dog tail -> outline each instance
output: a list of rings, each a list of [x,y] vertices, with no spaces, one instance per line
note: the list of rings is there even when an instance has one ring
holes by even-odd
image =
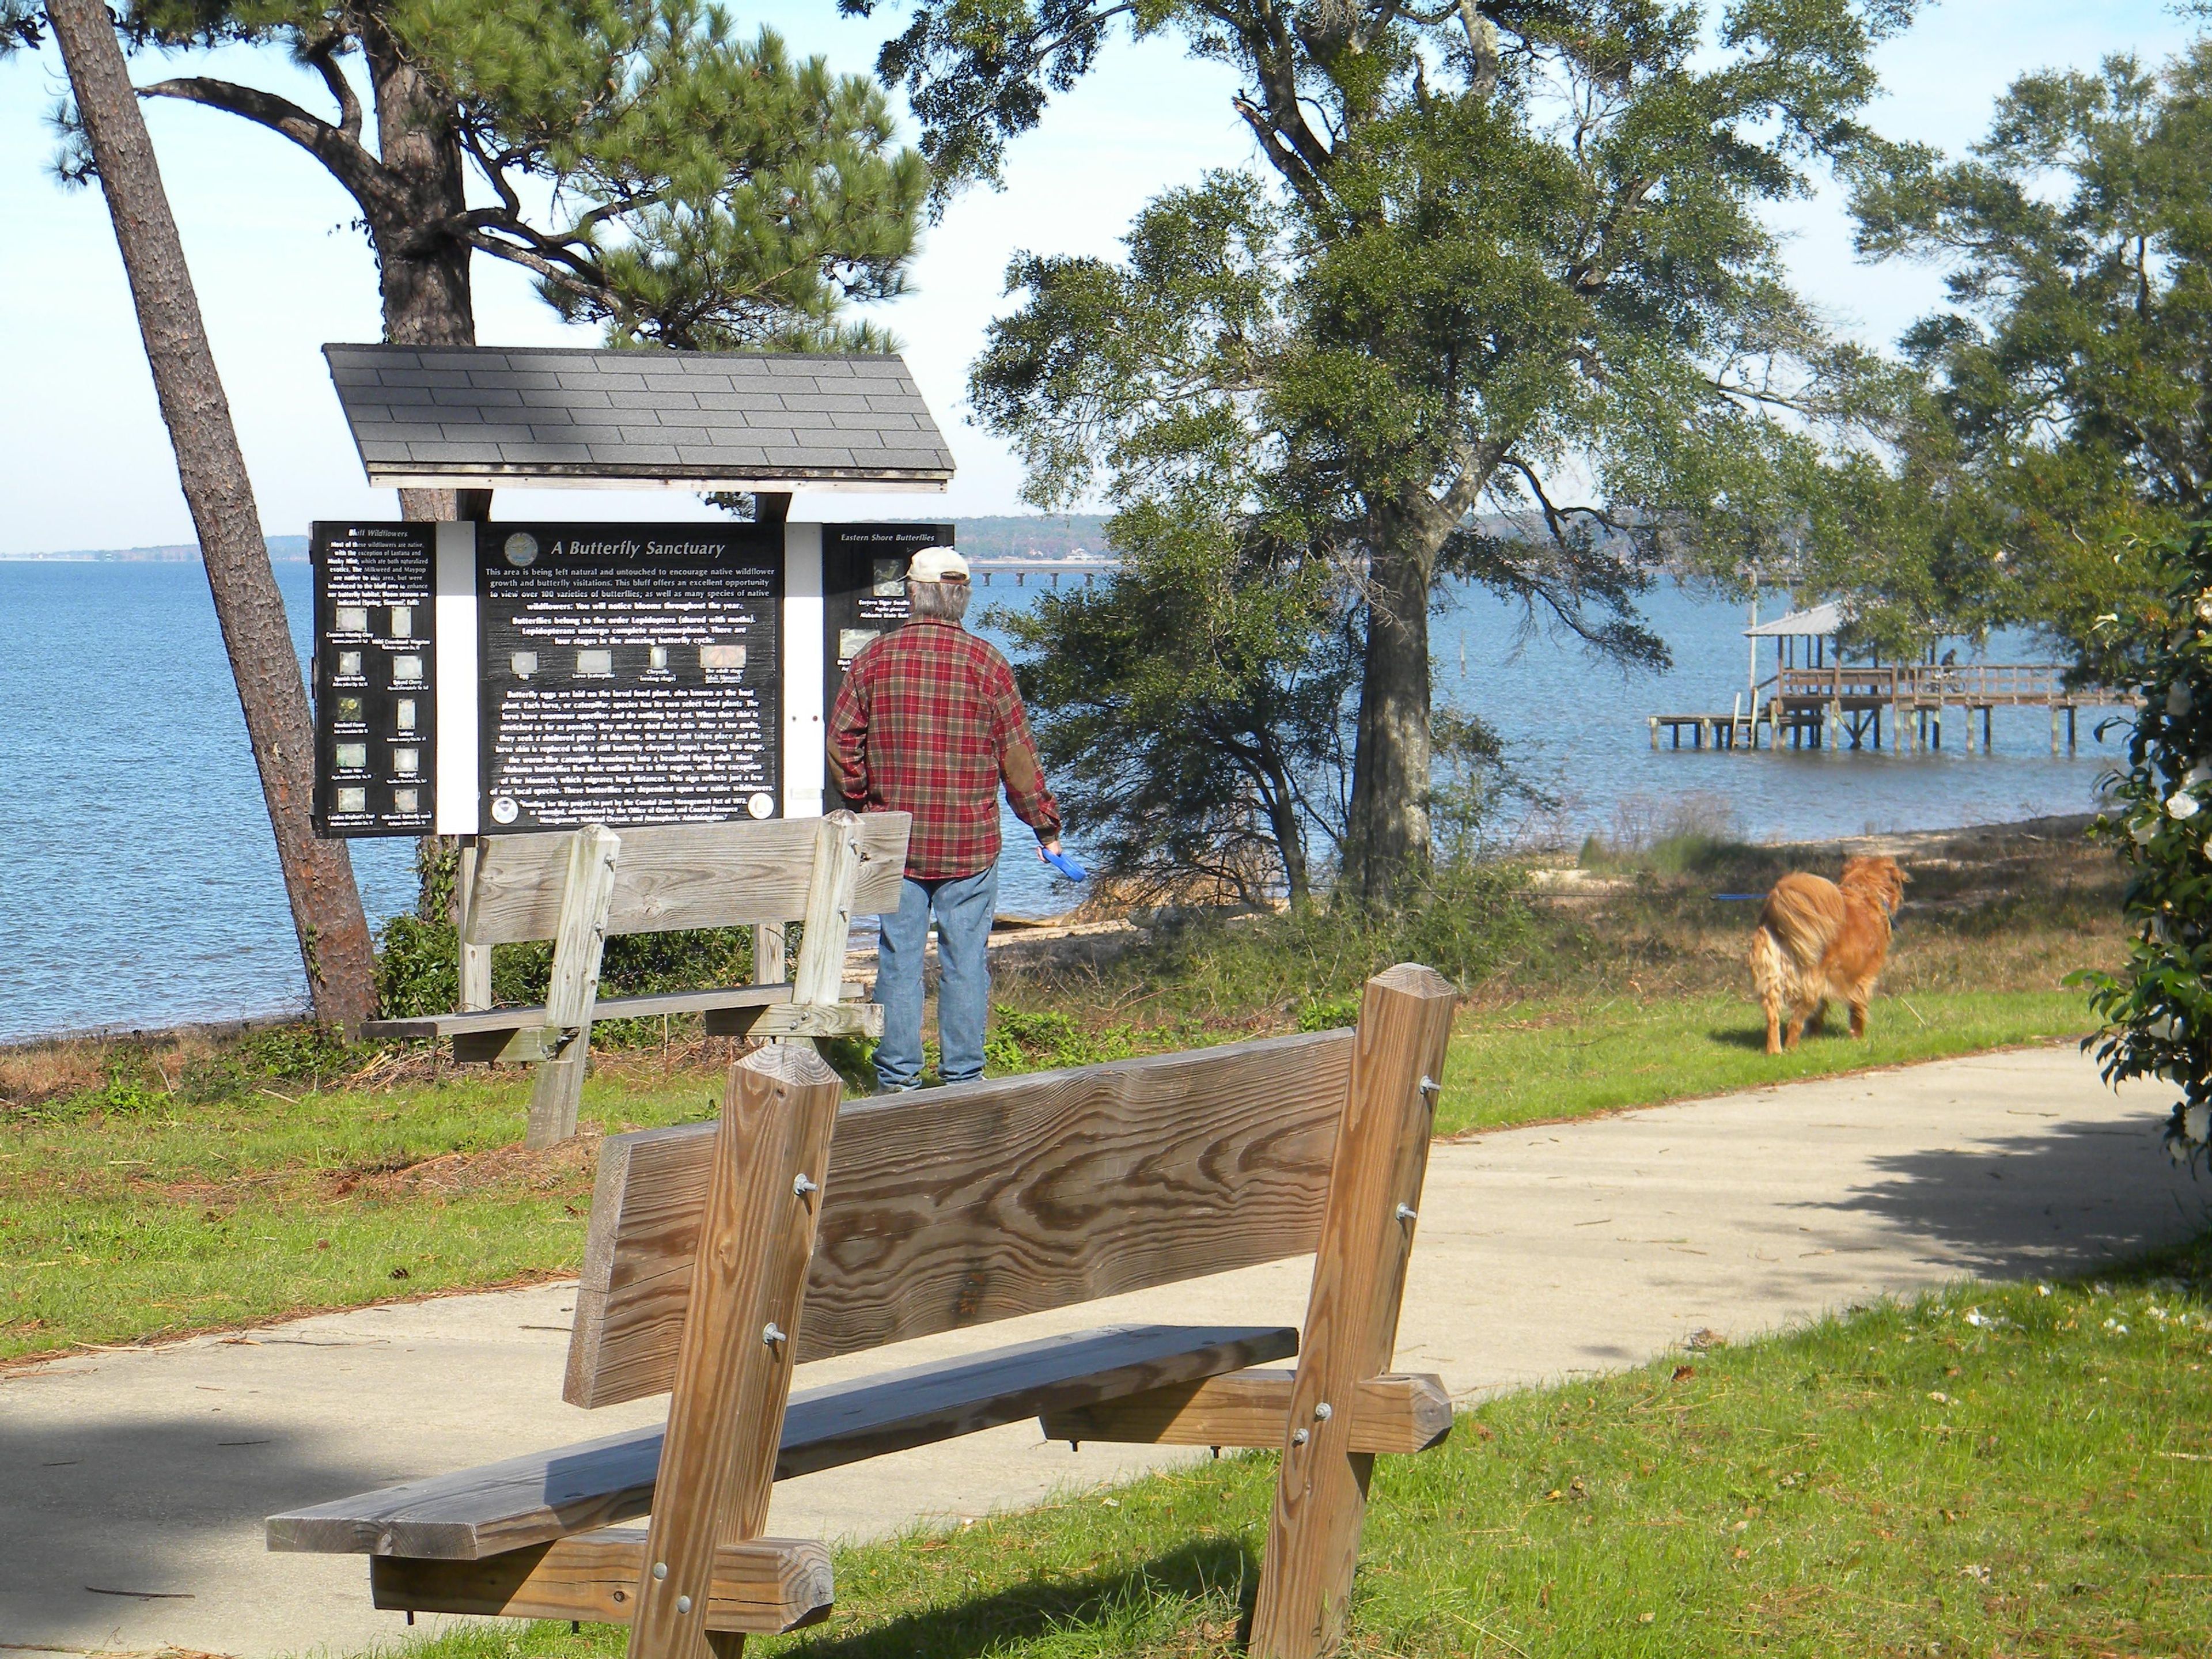
[[[1826,991],[1822,966],[1827,948],[1843,923],[1844,896],[1832,883],[1800,872],[1784,876],[1769,893],[1753,935],[1750,954],[1751,971],[1761,1001],[1771,1008],[1811,1006]]]
[[[1763,920],[1753,933],[1749,955],[1749,964],[1756,994],[1771,1021],[1791,1006],[1795,978],[1783,945]]]

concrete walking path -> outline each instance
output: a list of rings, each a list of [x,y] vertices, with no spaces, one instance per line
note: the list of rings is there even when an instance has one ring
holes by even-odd
[[[2158,1147],[2164,1097],[2147,1090],[2115,1097],[2073,1050],[2041,1048],[1795,1085],[1565,1125],[1498,1131],[1435,1148],[1401,1327],[1398,1368],[1440,1372],[1459,1398],[1638,1364],[1708,1328],[1735,1340],[1884,1294],[1905,1294],[1962,1277],[2064,1273],[2192,1236],[2206,1225],[2208,1188],[2169,1165]],[[78,1357],[0,1379],[0,1652],[357,1653],[404,1635],[401,1616],[369,1608],[362,1559],[264,1553],[260,1520],[270,1512],[653,1421],[664,1401],[586,1413],[558,1401],[573,1286],[556,1285],[313,1317],[245,1334]],[[769,1529],[850,1539],[1031,1502],[1068,1483],[1101,1483],[1188,1453],[1042,1443],[1032,1422],[778,1486]],[[804,1368],[799,1386],[1063,1330],[1122,1321],[1299,1322],[1310,1265],[1297,1260]]]

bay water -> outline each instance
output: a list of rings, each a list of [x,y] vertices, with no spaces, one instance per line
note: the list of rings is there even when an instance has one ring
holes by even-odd
[[[303,1006],[303,981],[256,773],[202,570],[187,562],[0,562],[0,793],[9,807],[0,840],[0,1041],[97,1027],[140,1028],[281,1012]],[[2084,716],[2079,754],[2052,757],[2044,710],[1997,711],[1995,753],[1652,751],[1645,718],[1655,711],[1725,711],[1747,679],[1744,609],[1663,584],[1649,594],[1644,613],[1675,656],[1668,672],[1626,672],[1576,646],[1526,630],[1520,612],[1481,592],[1455,594],[1433,629],[1437,699],[1491,720],[1523,774],[1557,803],[1540,827],[1565,839],[1688,812],[1754,838],[1804,838],[1988,822],[2088,810],[2098,774],[2120,754],[2125,737]],[[1036,862],[1032,836],[1008,817],[1000,908],[1036,915],[1067,908],[1079,892]],[[374,921],[412,904],[411,842],[356,841],[352,862]],[[276,567],[300,652],[307,650],[312,571],[303,563]],[[1029,605],[1045,588],[1035,577],[1025,590],[1001,580],[977,595],[979,605]],[[2027,641],[2000,637],[1989,651],[1995,660],[2029,660]]]

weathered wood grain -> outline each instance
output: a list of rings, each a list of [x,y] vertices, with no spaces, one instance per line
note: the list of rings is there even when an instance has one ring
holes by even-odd
[[[371,1558],[372,1605],[385,1609],[616,1624],[629,1621],[647,1540],[645,1528],[608,1528],[481,1559],[461,1561],[395,1557]],[[821,1540],[758,1538],[719,1547],[715,1554],[706,1621],[709,1631],[778,1632],[819,1621],[834,1605],[834,1583],[830,1547]]]
[[[704,1516],[719,1544],[731,1544],[760,1534],[765,1527],[794,1364],[794,1333],[800,1328],[806,1279],[842,1089],[837,1075],[811,1048],[787,1054],[780,1067],[793,1100],[765,1185],[769,1208],[785,1212],[765,1231],[758,1294],[750,1317],[758,1322],[761,1346],[741,1372],[734,1399],[707,1407],[728,1411],[736,1420],[724,1498],[713,1516]],[[718,1659],[739,1659],[744,1644],[743,1632],[723,1632],[709,1643]],[[840,887],[849,896],[858,844],[847,829]],[[655,1522],[670,1510],[665,1475],[656,1486]],[[681,1659],[675,1650],[659,1656],[633,1644],[631,1659]],[[671,1437],[680,1408],[672,1401]]]
[[[702,1023],[708,1035],[750,1036],[757,1038],[822,1038],[845,1036],[881,1036],[884,1029],[884,1009],[872,1002],[834,1002],[816,1005],[793,1001],[763,1006],[740,1007],[709,1012]]]
[[[791,1000],[792,986],[787,981],[597,1000],[594,1006],[595,1024],[623,1018],[708,1013],[711,1011],[766,1006]],[[450,1014],[364,1022],[362,1035],[374,1039],[492,1038],[502,1041],[510,1032],[545,1024],[545,1010],[541,1006],[464,1012]],[[841,986],[840,995],[848,1000],[866,995],[867,986],[848,980]]]
[[[753,982],[757,985],[777,983],[784,981],[787,972],[786,926],[781,922],[758,922],[753,927]]]
[[[459,1006],[465,1011],[489,1009],[493,1003],[490,946],[469,944],[471,934],[465,913],[474,889],[482,838],[471,835],[461,838],[455,884],[456,925],[459,943],[458,961]]]
[[[1391,1358],[1425,1165],[1436,1080],[1441,1079],[1456,996],[1449,983],[1427,968],[1402,963],[1370,979],[1365,988],[1295,1379],[1268,1540],[1255,1606],[1249,1650],[1260,1659],[1314,1659],[1338,1645],[1357,1559],[1373,1455],[1352,1446],[1350,1401],[1359,1381],[1383,1371]]]
[[[568,840],[543,1027],[539,1029],[538,1067],[528,1110],[525,1145],[531,1149],[545,1148],[574,1133],[586,1067],[609,908],[616,890],[621,837],[605,825],[592,823],[577,830]]]
[[[794,1047],[759,1049],[732,1066],[696,1242],[697,1253],[645,1550],[640,1560],[628,1650],[629,1659],[701,1659],[707,1651],[707,1615],[717,1546],[758,1534],[764,1518],[791,1375],[791,1332],[795,1327],[841,1089],[836,1074],[811,1049]]]
[[[1073,1334],[794,1393],[786,1412],[775,1474],[782,1480],[1080,1406],[1283,1359],[1297,1352],[1297,1332],[1286,1328],[1138,1326]],[[475,1561],[644,1515],[650,1509],[664,1433],[656,1426],[399,1486],[271,1517],[265,1527],[270,1549]]]
[[[1332,1030],[848,1103],[841,1115],[799,1345],[799,1359],[823,1358],[1302,1254],[1318,1238],[1331,1154],[1350,1073],[1352,1033]],[[692,1247],[709,1164],[710,1127],[690,1126],[611,1138],[602,1146],[563,1394],[572,1404],[602,1406],[668,1389],[692,1270]]]
[[[1284,1442],[1291,1402],[1294,1370],[1260,1368],[1183,1383],[1043,1416],[1041,1425],[1047,1438],[1057,1440],[1275,1449]],[[1352,1390],[1349,1445],[1357,1453],[1416,1453],[1442,1443],[1453,1425],[1452,1403],[1440,1376],[1391,1373],[1364,1378]]]
[[[863,827],[859,816],[842,808],[825,816],[817,823],[813,865],[804,917],[805,927],[793,976],[794,1004],[823,1006],[836,1002],[859,878],[864,867]]]
[[[609,934],[799,921],[805,915],[817,820],[792,819],[744,823],[626,828],[623,832],[623,878],[608,919]],[[480,945],[550,938],[556,925],[565,834],[485,836],[465,911],[465,943]],[[860,814],[863,861],[853,904],[859,914],[878,913],[897,906],[910,819],[903,813]]]

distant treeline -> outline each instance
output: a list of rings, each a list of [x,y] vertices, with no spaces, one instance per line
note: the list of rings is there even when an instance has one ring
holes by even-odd
[[[1105,519],[1098,514],[1056,517],[1007,515],[957,519],[957,544],[964,553],[981,558],[1062,558],[1079,551],[1098,553],[1109,550],[1103,531]],[[198,562],[197,544],[175,544],[116,550],[89,550],[21,556],[33,560],[144,562]],[[276,562],[306,562],[308,557],[308,539],[303,535],[268,537],[270,556]]]

